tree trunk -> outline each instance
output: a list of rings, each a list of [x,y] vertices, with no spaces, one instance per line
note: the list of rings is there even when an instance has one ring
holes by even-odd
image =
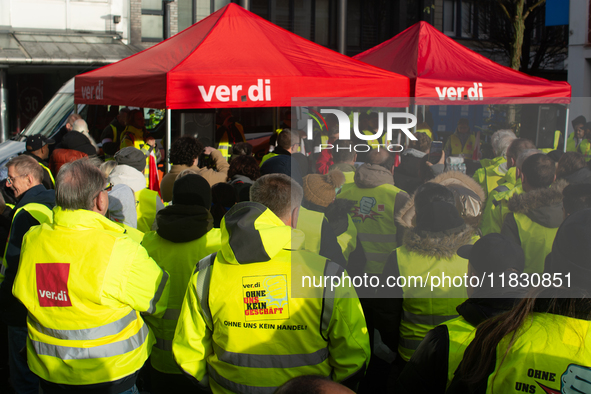
[[[514,32],[512,47],[512,51],[511,62],[510,66],[512,69],[519,70],[521,64],[521,60],[523,40],[525,28],[525,21],[523,17],[523,13],[525,4],[525,0],[517,0],[515,4],[515,12],[513,21],[512,21]]]

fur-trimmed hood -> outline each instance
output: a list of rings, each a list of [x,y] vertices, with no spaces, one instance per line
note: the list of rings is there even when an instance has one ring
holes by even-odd
[[[459,247],[472,243],[472,238],[477,231],[471,226],[463,225],[462,227],[441,232],[436,232],[418,231],[412,229],[405,232],[403,240],[403,244],[408,250],[424,256],[434,257],[440,259],[449,259],[455,256]]]
[[[460,172],[454,171],[449,171],[439,175],[430,181],[447,187],[453,192],[456,199],[456,205],[463,219],[470,225],[476,227],[481,217],[486,199],[484,192],[480,185],[470,177]],[[409,229],[414,227],[415,212],[414,203],[414,193],[409,200],[401,210],[399,214],[396,218],[397,222],[404,227]],[[472,212],[466,212],[467,209]]]
[[[547,188],[532,190],[528,192],[515,195],[508,200],[508,206],[511,212],[524,214],[533,221],[547,228],[554,228],[559,227],[563,220],[562,203],[562,191],[569,184],[564,180],[559,180]]]

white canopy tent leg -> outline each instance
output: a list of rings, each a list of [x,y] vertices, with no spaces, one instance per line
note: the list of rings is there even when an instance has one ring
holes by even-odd
[[[563,146],[563,152],[566,152],[567,146],[568,131],[569,117],[570,104],[566,104],[566,114],[564,139]]]
[[[167,109],[166,112],[166,144],[168,148],[170,148],[171,144],[171,109]],[[170,164],[169,153],[168,155],[169,149],[165,149],[166,163],[165,165],[166,173],[170,173]]]

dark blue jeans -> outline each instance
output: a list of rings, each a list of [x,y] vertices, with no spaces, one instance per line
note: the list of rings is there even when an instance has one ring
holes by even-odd
[[[39,380],[37,376],[30,371],[26,360],[20,352],[24,348],[26,347],[26,342],[28,331],[26,327],[8,326],[9,361],[10,375],[10,379],[17,394],[39,394]]]

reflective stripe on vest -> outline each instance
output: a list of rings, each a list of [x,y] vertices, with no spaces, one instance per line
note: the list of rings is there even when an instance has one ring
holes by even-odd
[[[321,239],[321,231],[324,218],[324,214],[316,211],[309,210],[303,207],[300,207],[298,219],[296,228],[302,231],[305,235],[304,249],[320,255]]]
[[[52,210],[43,204],[35,203],[29,203],[16,210],[12,218],[12,222],[23,209],[29,213],[39,224],[49,223],[53,223],[53,214]],[[2,265],[0,268],[0,284],[4,279],[7,267],[6,255],[8,248],[8,242],[7,242],[2,260]],[[8,235],[8,241],[10,238],[10,231]],[[11,225],[11,231],[12,229],[12,223]]]
[[[409,322],[414,324],[418,324],[429,325],[435,327],[455,318],[459,316],[458,314],[450,315],[420,315],[412,313],[404,309],[403,314],[403,319]]]
[[[129,324],[137,319],[137,312],[133,309],[130,313],[118,320],[105,325],[87,329],[71,330],[60,330],[47,328],[39,323],[33,316],[29,314],[29,323],[39,332],[57,339],[66,340],[92,340],[99,339],[106,336],[115,335],[124,330]]]
[[[432,290],[428,287],[412,286],[403,287],[403,315],[400,325],[400,338],[398,352],[404,360],[408,361],[428,331],[448,320],[457,317],[456,307],[467,299],[466,288],[450,287],[445,285]],[[467,273],[468,261],[456,255],[449,259],[420,255],[407,249],[405,245],[396,250],[400,276],[408,278],[415,277],[427,282],[427,275],[440,277],[444,274],[452,278],[456,276],[462,277]],[[479,238],[475,236],[471,240],[471,244]]]
[[[451,155],[458,155],[462,154],[467,155],[472,155],[475,147],[476,140],[474,134],[471,134],[466,141],[465,145],[463,147],[459,137],[455,133],[450,136],[451,144]]]
[[[226,389],[236,393],[249,394],[272,394],[276,391],[278,387],[252,386],[245,385],[234,382],[225,378],[218,374],[213,367],[208,364],[207,369],[209,375],[213,380],[217,384]]]
[[[169,276],[167,272],[163,270],[163,274],[162,278],[154,295],[150,302],[150,306],[146,312],[146,313],[151,314],[152,314],[156,312],[157,304],[159,301],[163,293],[167,283]]]
[[[214,352],[219,360],[235,366],[263,368],[295,368],[303,366],[314,365],[320,364],[328,358],[329,354],[328,348],[323,348],[313,353],[307,354],[264,355],[258,354],[251,354],[230,352],[225,350],[213,341],[213,346]]]
[[[111,129],[112,127],[114,137],[112,142],[115,143],[117,142],[118,138],[118,134],[119,134],[116,127],[112,124],[110,124]]]
[[[465,350],[474,338],[476,332],[476,328],[466,321],[463,316],[445,323],[448,330],[449,345],[448,349],[448,373],[447,386],[448,388],[461,361],[462,361]]]
[[[514,213],[515,221],[517,225],[521,246],[524,252],[525,260],[524,273],[543,273],[545,260],[546,256],[551,252],[553,244],[558,228],[547,228],[531,220],[526,214],[518,213]]]
[[[61,346],[36,341],[31,339],[30,341],[38,356],[49,356],[58,358],[62,360],[72,360],[89,359],[104,358],[122,355],[140,348],[144,343],[148,337],[149,333],[148,327],[144,324],[140,330],[134,335],[124,340],[112,343],[88,348]]]
[[[52,183],[55,188],[55,180],[50,170],[44,165],[40,162],[39,161],[39,165],[48,173]]]
[[[209,301],[209,291],[211,276],[211,266],[215,260],[217,252],[210,255],[200,260],[197,270],[199,273],[197,280],[196,288],[197,298],[200,303],[205,323],[212,332],[213,330],[213,323],[208,301]]]
[[[323,299],[323,304],[321,320],[321,334],[326,341],[328,341],[328,333],[329,327],[332,317],[334,306],[334,296],[335,292],[334,288],[328,286],[324,288]],[[331,261],[327,261],[324,273],[324,277],[340,277],[344,270],[341,266]]]
[[[369,274],[381,274],[383,270],[389,255],[397,247],[396,236],[397,230],[394,215],[396,196],[401,190],[393,185],[385,184],[372,188],[359,188],[354,184],[348,184],[343,187],[341,193],[336,197],[356,202],[350,215],[352,220],[356,227],[358,236],[363,247],[367,261],[365,271]]]
[[[137,224],[137,229],[144,233],[151,231],[156,215],[157,204],[156,199],[160,198],[157,192],[151,190],[146,188],[134,193],[136,200]]]

